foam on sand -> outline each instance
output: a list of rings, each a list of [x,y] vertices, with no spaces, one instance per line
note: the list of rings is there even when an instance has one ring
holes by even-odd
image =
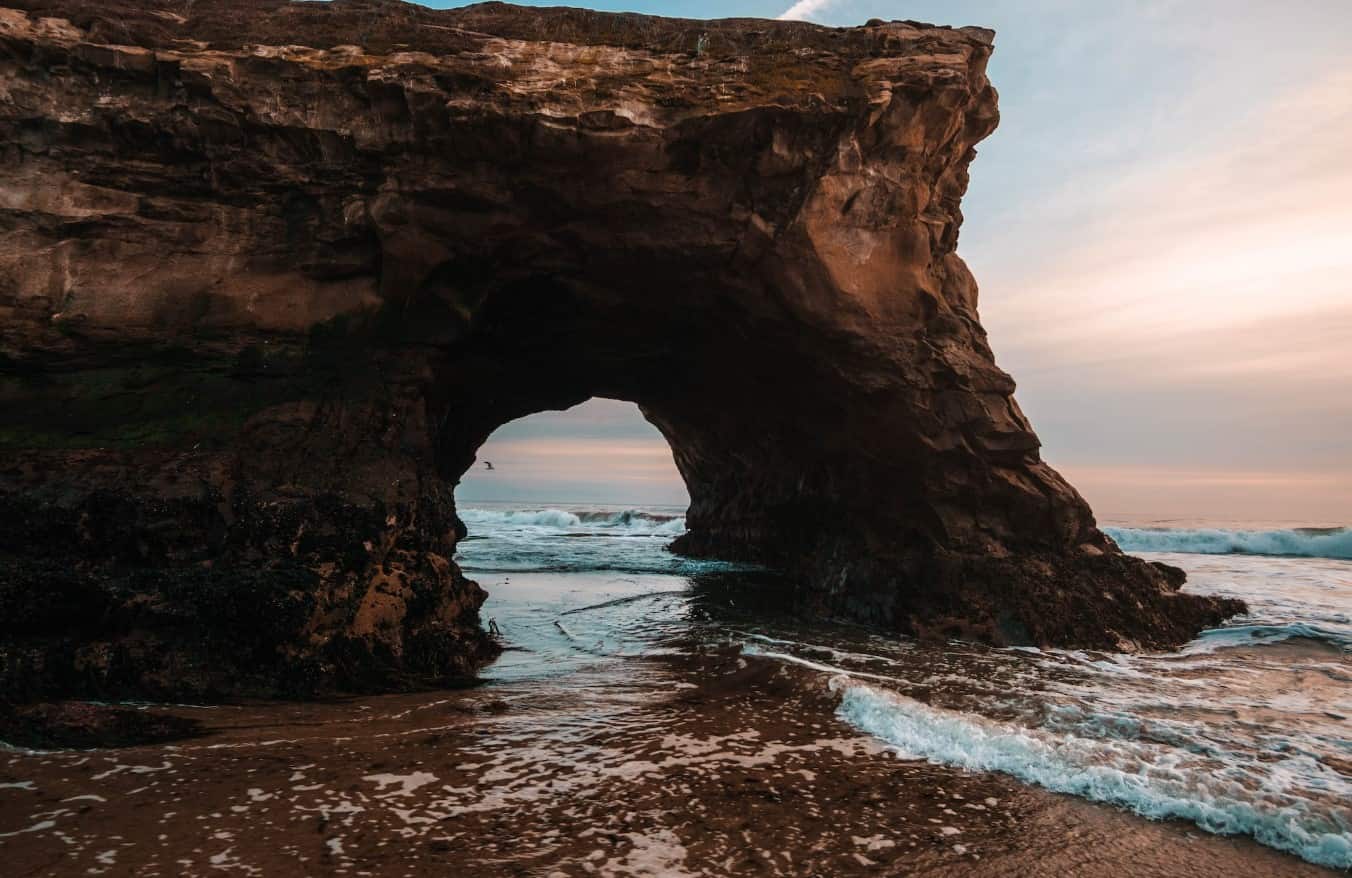
[[[915,757],[976,771],[1000,772],[1054,791],[1120,806],[1152,819],[1177,818],[1190,820],[1211,833],[1250,835],[1263,844],[1295,854],[1311,862],[1336,868],[1352,868],[1352,808],[1313,811],[1309,802],[1287,793],[1286,773],[1278,763],[1266,777],[1256,777],[1235,765],[1227,766],[1185,750],[1138,740],[1092,739],[996,721],[972,714],[933,707],[903,695],[838,676],[830,684],[843,695],[838,714],[849,723]],[[1324,779],[1331,795],[1352,803],[1352,780],[1328,770]],[[1308,773],[1309,765],[1290,766],[1297,773]],[[1294,753],[1281,761],[1309,760]]]

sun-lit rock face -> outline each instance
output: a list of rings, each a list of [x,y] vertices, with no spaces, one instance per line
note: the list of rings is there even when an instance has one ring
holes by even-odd
[[[445,12],[380,0],[293,3],[282,0],[4,0],[0,22],[0,503],[7,526],[0,535],[0,669],[11,692],[273,693],[375,688],[467,675],[494,651],[477,626],[482,593],[450,560],[462,531],[451,490],[491,431],[511,419],[601,396],[635,401],[670,441],[693,500],[681,551],[760,561],[788,572],[804,606],[911,633],[1112,648],[1177,644],[1238,605],[1177,594],[1172,572],[1122,555],[1098,530],[1086,503],[1047,465],[978,324],[975,281],[955,251],[973,147],[997,125],[996,96],[984,74],[992,33],[895,22],[848,29],[748,20],[708,23],[489,4]]]

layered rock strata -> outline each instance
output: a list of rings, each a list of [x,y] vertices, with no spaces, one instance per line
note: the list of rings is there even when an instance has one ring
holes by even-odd
[[[495,651],[477,624],[483,594],[452,562],[463,531],[451,492],[490,433],[507,421],[600,396],[633,401],[669,440],[693,499],[679,551],[756,561],[785,572],[808,608],[915,634],[1115,649],[1172,646],[1240,608],[1237,603],[1179,594],[1180,574],[1124,555],[1098,529],[1082,498],[1047,464],[978,323],[976,282],[955,251],[973,147],[997,125],[997,97],[985,74],[992,33],[892,21],[844,30],[746,19],[711,23],[489,4],[442,12],[385,0],[108,0],[3,0],[0,16],[0,627],[0,681],[12,697],[111,693],[201,697],[378,689],[465,679]]]

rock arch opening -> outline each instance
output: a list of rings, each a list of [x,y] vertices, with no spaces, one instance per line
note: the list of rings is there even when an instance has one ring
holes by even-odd
[[[447,298],[446,312],[464,316],[460,339],[430,361],[427,388],[435,460],[442,478],[454,484],[473,466],[480,447],[503,424],[542,410],[566,409],[594,396],[632,401],[666,439],[689,493],[688,531],[673,546],[680,553],[760,564],[787,573],[811,594],[810,608],[921,636],[966,637],[1002,643],[1073,643],[1130,649],[1151,639],[1139,622],[1180,633],[1213,611],[1206,602],[1177,595],[1172,572],[1126,557],[1099,532],[1083,499],[1038,457],[1038,441],[1012,398],[1013,382],[997,368],[975,317],[970,277],[953,253],[930,265],[936,297],[917,287],[899,296],[892,274],[850,277],[891,289],[888,306],[843,293],[822,261],[825,242],[790,235],[749,263],[733,252],[713,260],[662,264],[645,230],[645,245],[581,252],[547,276],[506,260],[467,287],[464,273],[435,268],[434,275],[462,277],[459,285],[418,295]],[[656,270],[634,263],[634,251],[652,253]],[[502,245],[509,253],[531,248],[510,237]],[[652,215],[651,228],[674,222],[672,215]],[[661,239],[680,235],[686,218]]]
[[[489,592],[489,600],[497,602],[509,587],[517,595],[534,574],[593,573],[579,588],[601,589],[621,575],[697,573],[706,566],[667,551],[668,544],[683,532],[689,498],[666,441],[632,404],[595,398],[567,411],[538,413],[503,426],[480,450],[478,462],[456,485],[457,512],[467,534],[457,545],[456,563]],[[482,612],[493,616],[491,605]]]
[[[666,439],[644,418],[635,404],[595,397],[568,410],[541,412],[509,423],[495,431],[477,452],[477,463],[462,476],[454,494],[461,511],[472,505],[487,505],[495,509],[555,507],[640,509],[648,507],[685,514],[690,499]]]

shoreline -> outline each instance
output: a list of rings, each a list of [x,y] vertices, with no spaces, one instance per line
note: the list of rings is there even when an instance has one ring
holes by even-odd
[[[864,875],[868,874],[975,875],[1337,875],[1244,838],[1212,836],[1180,821],[1154,822],[1111,808],[1029,787],[1003,775],[979,774],[897,757],[835,716],[835,698],[821,682],[789,666],[716,647],[632,662],[604,688],[586,669],[541,679],[506,679],[469,690],[360,698],[328,703],[256,703],[210,708],[145,708],[147,713],[193,718],[206,736],[177,744],[104,751],[0,754],[0,849],[16,876],[103,870],[99,874],[188,875],[232,868],[265,875],[302,871],[422,875],[469,867],[478,875]]]

